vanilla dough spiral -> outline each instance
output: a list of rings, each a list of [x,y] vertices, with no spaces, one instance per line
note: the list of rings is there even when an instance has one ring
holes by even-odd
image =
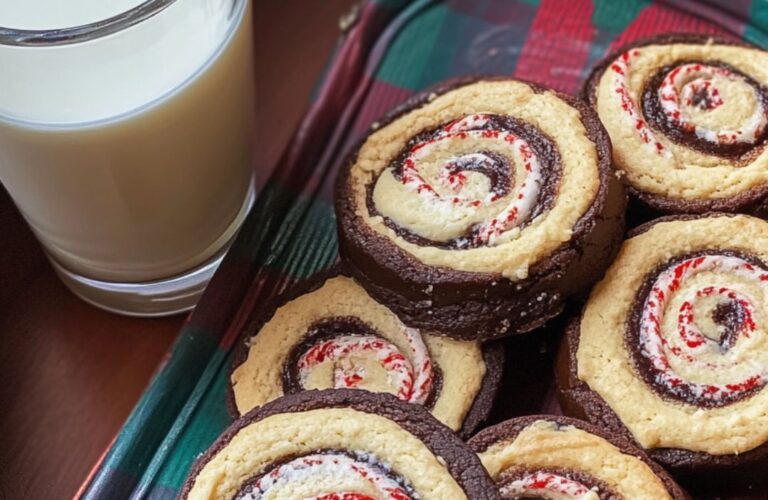
[[[493,484],[479,460],[458,436],[437,421],[421,406],[406,403],[391,395],[346,389],[299,392],[280,398],[250,412],[232,424],[192,466],[179,498],[185,500],[271,500],[294,499],[321,500],[416,500],[433,499],[456,500],[494,500],[498,498]]]
[[[739,43],[691,35],[673,35],[660,37],[626,47],[609,57],[595,70],[586,87],[588,98],[611,137],[614,160],[634,195],[655,209],[670,213],[698,213],[714,210],[734,212],[755,212],[761,210],[768,193],[768,153],[764,150],[768,135],[768,52]]]
[[[288,291],[265,316],[254,323],[236,352],[230,379],[230,393],[233,412],[237,417],[280,396],[315,389],[354,389],[389,393],[406,402],[426,407],[442,422],[463,435],[469,435],[488,414],[501,376],[504,353],[500,346],[447,338],[434,331],[426,332],[404,325],[393,312],[373,299],[350,277],[335,269],[316,276]]]
[[[565,413],[628,430],[653,457],[683,474],[705,476],[710,472],[750,480],[765,480],[758,471],[768,465],[768,251],[768,222],[746,215],[711,214],[704,216],[670,216],[640,227],[624,244],[603,280],[595,287],[580,318],[571,324],[559,364],[558,381]]]
[[[655,500],[681,500],[687,497],[676,483],[656,464],[624,437],[610,435],[603,430],[579,420],[563,417],[541,415],[514,418],[485,429],[472,438],[468,444],[478,455],[496,484],[503,499],[544,498],[568,500],[612,500],[624,498]]]
[[[340,174],[336,202],[342,255],[364,287],[381,302],[389,306],[409,325],[426,328],[441,325],[445,334],[461,338],[489,338],[528,331],[559,312],[566,297],[588,286],[600,275],[619,241],[623,220],[624,196],[620,183],[611,175],[608,139],[594,114],[578,101],[528,83],[507,79],[455,81],[415,97],[393,112],[373,129]]]

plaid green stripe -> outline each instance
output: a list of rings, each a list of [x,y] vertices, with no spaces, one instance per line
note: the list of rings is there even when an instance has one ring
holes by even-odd
[[[594,9],[592,19],[594,26],[598,29],[614,35],[621,33],[636,17],[642,9],[651,3],[650,0],[623,0],[619,2],[612,0],[594,0]]]
[[[151,389],[144,393],[102,465],[102,469],[105,473],[111,468],[119,469],[122,474],[135,478],[141,477],[157,451],[154,446],[147,446],[147,443],[159,443],[167,436],[167,428],[161,424],[171,416],[175,417],[182,409],[205,369],[212,354],[217,352],[217,340],[207,332],[200,331],[188,326],[173,347],[169,360],[152,382]],[[126,498],[133,490],[134,486],[133,482],[116,480],[106,473],[98,474],[85,494],[86,498]]]
[[[180,489],[192,463],[201,451],[206,449],[231,422],[226,406],[227,374],[227,369],[219,369],[197,405],[193,409],[186,424],[186,428],[180,435],[180,439],[174,443],[158,469],[158,473],[155,480],[157,487],[175,490]],[[231,360],[227,359],[225,366],[229,366]]]
[[[763,47],[768,47],[768,1],[764,0],[753,0],[750,13],[749,23],[745,26],[744,38],[749,41],[757,44]]]
[[[394,41],[377,74],[377,78],[392,85],[411,90],[417,90],[447,77],[453,59],[454,49],[453,43],[448,46],[441,46],[436,43],[440,35],[441,28],[445,23],[451,12],[444,4],[439,4],[426,10],[409,24]]]

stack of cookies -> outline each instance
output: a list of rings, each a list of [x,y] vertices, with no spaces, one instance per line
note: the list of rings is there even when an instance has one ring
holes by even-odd
[[[237,421],[196,462],[184,487],[182,498],[360,500],[372,499],[625,498],[688,498],[678,483],[723,494],[764,492],[768,467],[768,224],[760,217],[768,207],[768,53],[753,47],[695,36],[665,36],[624,48],[601,63],[586,82],[582,100],[510,78],[467,78],[442,84],[407,101],[378,122],[340,171],[335,199],[342,262],[283,295],[249,328],[235,355],[230,378],[230,408]],[[505,366],[501,338],[540,332],[543,325],[563,312],[573,303],[554,372],[563,416],[538,415],[515,418],[481,430],[494,404],[506,398],[498,389],[503,366],[513,378],[516,366]]]

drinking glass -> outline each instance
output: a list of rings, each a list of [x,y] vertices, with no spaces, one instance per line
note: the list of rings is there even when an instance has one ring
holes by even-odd
[[[151,316],[175,313],[193,307],[245,217],[254,196],[252,172],[254,105],[251,8],[249,0],[46,0],[0,1],[0,124],[0,180],[44,248],[58,275],[76,295],[102,308],[130,315]]]

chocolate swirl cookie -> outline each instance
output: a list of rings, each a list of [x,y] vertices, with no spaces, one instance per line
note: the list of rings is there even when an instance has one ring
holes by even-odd
[[[585,88],[589,99],[611,137],[615,166],[623,172],[631,193],[651,207],[666,213],[701,213],[713,210],[733,212],[757,211],[768,195],[768,154],[765,150],[768,128],[768,53],[756,47],[694,35],[675,35],[656,38],[627,47],[610,56],[594,71]]]
[[[544,416],[527,416],[506,421],[484,430],[467,443],[479,456],[483,464],[497,484],[502,498],[545,498],[595,500],[630,498],[640,500],[685,499],[686,495],[664,470],[653,462],[626,438],[611,436],[598,428],[584,422],[566,417]]]
[[[249,499],[368,500],[380,499],[401,500],[432,499],[455,500],[481,500],[498,498],[494,485],[476,455],[449,429],[438,422],[422,407],[405,403],[390,395],[342,389],[323,391],[308,391],[283,397],[250,412],[233,424],[192,467],[181,494],[181,499]]]
[[[404,401],[425,406],[441,421],[463,435],[469,435],[487,416],[499,383],[503,362],[503,351],[501,347],[451,339],[405,326],[391,310],[375,301],[350,277],[332,271],[317,276],[291,292],[260,321],[255,323],[236,354],[230,378],[230,393],[236,417],[283,395],[311,389],[351,388],[390,393]]]
[[[768,223],[746,215],[709,214],[705,216],[669,217],[639,227],[625,243],[603,281],[596,286],[580,318],[571,324],[558,364],[558,384],[565,413],[584,418],[619,432],[624,429],[655,459],[680,474],[681,480],[697,477],[699,482],[715,478],[742,486],[764,481],[768,464],[768,252]]]
[[[565,298],[585,288],[599,278],[618,244],[622,230],[625,199],[621,185],[610,172],[610,144],[594,113],[572,98],[526,83],[509,79],[453,82],[415,97],[385,118],[367,137],[340,174],[336,200],[341,254],[363,286],[379,301],[391,308],[409,325],[467,339],[490,338],[529,331],[560,312]]]

